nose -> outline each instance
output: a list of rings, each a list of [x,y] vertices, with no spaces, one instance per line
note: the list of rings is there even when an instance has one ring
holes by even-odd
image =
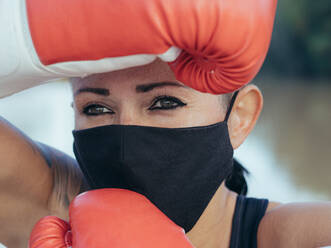
[[[122,110],[118,115],[116,119],[117,119],[115,124],[122,125],[143,125],[143,121],[141,115],[141,114],[137,113],[139,112],[133,109],[135,108],[125,108],[127,109],[122,109]]]

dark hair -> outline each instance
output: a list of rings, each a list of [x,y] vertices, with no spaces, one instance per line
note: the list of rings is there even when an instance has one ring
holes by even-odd
[[[228,178],[226,180],[226,186],[231,190],[239,194],[240,195],[246,195],[248,190],[248,188],[247,183],[245,178],[245,174],[247,175],[249,174],[248,170],[243,167],[235,158],[233,161],[233,167],[232,172]],[[232,100],[234,96],[234,93],[227,93],[229,94],[225,94],[221,95],[221,102],[224,108],[228,110]]]
[[[248,175],[249,173],[249,171],[245,168],[235,159],[233,161],[233,168],[232,172],[228,178],[227,178],[225,183],[228,188],[233,191],[241,195],[246,195],[248,190],[248,188],[247,183],[245,178],[245,174]]]

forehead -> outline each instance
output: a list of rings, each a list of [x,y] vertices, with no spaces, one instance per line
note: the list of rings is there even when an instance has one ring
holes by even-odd
[[[167,63],[157,60],[152,63],[144,66],[135,67],[127,69],[105,73],[95,74],[89,76],[84,78],[72,78],[70,79],[74,91],[80,88],[85,87],[101,87],[108,88],[112,86],[119,85],[126,85],[128,84],[135,85],[153,82],[169,81],[173,82],[177,81],[174,74],[170,68]]]

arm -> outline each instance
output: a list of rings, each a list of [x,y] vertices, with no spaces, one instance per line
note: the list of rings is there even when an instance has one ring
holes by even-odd
[[[33,226],[37,219],[47,213],[47,206],[48,198],[52,189],[52,178],[50,169],[34,145],[33,141],[28,138],[4,119],[0,117],[0,159],[1,163],[0,172],[0,202],[6,204],[0,204],[0,220],[2,227],[0,230],[0,239],[6,246],[21,247],[21,241],[24,237],[28,238],[28,232]]]
[[[82,177],[75,160],[63,153],[53,148],[40,143],[37,143],[30,139],[4,119],[0,117],[0,189],[0,203],[7,203],[5,204],[0,204],[0,222],[2,226],[0,230],[0,241],[9,247],[26,247],[30,233],[35,223],[44,216],[52,214],[67,220],[69,201],[80,192]]]
[[[269,247],[273,248],[280,247],[291,247],[310,248],[321,247],[331,245],[331,202],[326,202],[324,203],[297,203],[281,205],[268,212],[263,219],[259,228],[259,233],[258,237],[259,241],[259,247]]]

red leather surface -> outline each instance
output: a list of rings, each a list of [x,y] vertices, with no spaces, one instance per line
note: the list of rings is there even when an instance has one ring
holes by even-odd
[[[71,205],[70,212],[73,241],[73,247],[79,247],[83,248],[87,247],[100,248],[108,247],[115,248],[170,248],[191,248],[193,247],[185,236],[183,229],[176,225],[169,219],[146,198],[141,195],[128,190],[114,189],[103,189],[87,192],[77,197]]]
[[[70,220],[70,227],[66,222],[61,220],[56,217],[47,217],[38,222],[31,235],[30,242],[30,248],[66,248],[72,245],[73,248],[148,248],[193,248],[186,236],[183,230],[169,219],[145,197],[141,195],[131,191],[119,189],[104,189],[86,192],[76,197],[71,204],[69,212]]]
[[[29,247],[32,248],[67,248],[71,246],[71,241],[70,228],[69,224],[65,221],[58,218],[54,216],[47,216],[39,221],[35,226],[30,236]]]
[[[184,50],[179,58],[174,62],[170,64],[178,80],[200,91],[220,94],[233,91],[252,80],[261,67],[268,49],[272,32],[277,0],[127,0],[100,0],[96,1],[84,0],[26,0],[32,38],[41,61],[46,65],[62,62],[90,60],[138,54],[160,54],[166,52],[170,46],[176,46]]]

